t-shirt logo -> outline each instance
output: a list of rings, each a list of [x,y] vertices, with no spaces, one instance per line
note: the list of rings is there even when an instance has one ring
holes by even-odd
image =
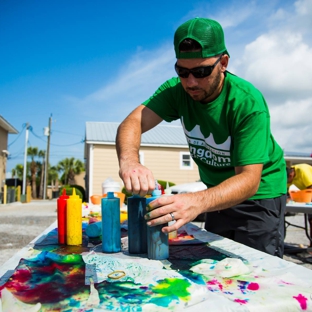
[[[197,159],[206,164],[217,167],[230,167],[231,163],[230,151],[231,139],[230,135],[222,144],[217,144],[214,139],[213,132],[206,138],[205,138],[200,129],[200,125],[196,125],[191,131],[187,131],[182,120],[182,124],[187,141],[189,145],[190,152],[194,160]]]

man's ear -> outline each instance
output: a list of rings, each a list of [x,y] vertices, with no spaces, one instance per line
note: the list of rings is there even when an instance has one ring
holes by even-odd
[[[221,68],[221,69],[223,72],[226,71],[229,61],[229,56],[226,54],[224,54],[220,60]]]

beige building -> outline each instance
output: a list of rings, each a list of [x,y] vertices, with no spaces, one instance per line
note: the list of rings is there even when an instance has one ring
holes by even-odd
[[[143,134],[141,143],[140,154],[140,161],[153,172],[155,179],[169,181],[178,184],[199,181],[199,175],[197,166],[191,158],[185,136],[181,126],[167,125],[158,125],[158,126]],[[86,129],[85,153],[86,165],[86,187],[87,197],[98,194],[102,194],[102,184],[106,179],[110,178],[114,181],[118,182],[123,186],[118,174],[119,168],[115,145],[116,134],[119,123],[101,122],[86,122]]]
[[[4,186],[6,177],[6,173],[7,157],[9,156],[8,147],[8,134],[17,134],[18,132],[11,124],[0,115],[0,185],[1,189]]]

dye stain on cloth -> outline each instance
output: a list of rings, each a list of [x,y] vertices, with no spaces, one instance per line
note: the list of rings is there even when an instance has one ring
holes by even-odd
[[[42,311],[52,311],[66,309],[70,306],[73,308],[79,308],[83,306],[88,298],[90,293],[90,287],[85,285],[85,265],[80,255],[71,255],[63,256],[48,252],[42,252],[35,258],[27,260],[22,258],[14,273],[8,281],[0,287],[0,291],[5,288],[9,291],[19,300],[24,303],[31,304],[35,304],[39,302],[42,304]]]

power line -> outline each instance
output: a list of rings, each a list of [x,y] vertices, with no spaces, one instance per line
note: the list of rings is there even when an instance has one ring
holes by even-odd
[[[23,131],[26,127],[26,124],[23,124],[22,126],[22,130],[21,131],[15,139],[16,140],[12,141],[9,145],[8,143],[8,147],[9,147],[16,142],[21,135]]]
[[[30,130],[33,135],[37,138],[41,140],[46,143],[47,141],[48,140],[44,140],[42,137],[42,136],[37,135],[33,130],[32,127]]]
[[[71,144],[54,144],[50,143],[50,145],[57,146],[71,146],[83,143],[85,142],[85,139],[82,139],[81,141]],[[34,136],[43,141],[44,141],[46,144],[47,140],[45,140],[41,137],[36,134],[35,134],[33,130],[31,130],[31,133],[35,135]],[[53,138],[52,134],[54,132],[62,132],[60,131],[53,130],[55,131],[52,132],[52,130],[50,134]],[[64,131],[63,133],[65,133]]]
[[[85,142],[84,138],[83,140],[80,141],[76,143],[70,144],[66,144],[62,145],[58,144],[52,144],[51,142],[51,145],[56,146],[71,146],[80,144]]]
[[[38,139],[44,142],[45,143],[47,143],[47,140],[44,135],[41,136],[34,132],[33,127],[29,125],[29,127],[28,129],[30,132],[32,134]],[[51,145],[56,146],[71,146],[80,144],[85,142],[85,140],[84,138],[77,142],[70,144],[52,144],[51,142]],[[23,124],[22,129],[18,136],[15,138],[16,139],[9,144],[8,143],[8,147],[14,144],[18,139],[21,135],[27,124]],[[80,136],[82,135],[66,132],[61,131],[57,130],[54,130],[53,132],[63,133],[73,135],[82,137]],[[28,140],[28,146],[32,146],[29,139]],[[53,139],[52,133],[51,131],[51,135]]]
[[[11,153],[8,157],[9,160],[13,160],[16,159],[24,154],[24,149],[23,147],[17,152],[15,153],[17,154],[13,154]]]
[[[44,135],[41,136],[36,133],[33,128],[29,123],[26,123],[22,125],[22,129],[18,135],[8,146],[11,146],[16,143],[26,128],[27,130],[27,136],[26,134],[27,141],[25,141],[25,145],[24,148],[30,147],[34,146],[31,142],[28,133],[32,134],[34,137],[44,142],[45,144],[49,140],[45,139]],[[56,159],[62,157],[68,157],[69,154],[80,159],[83,152],[75,151],[73,151],[67,152],[62,149],[62,150],[58,152],[54,151],[55,152],[51,154],[51,158]],[[11,153],[8,159],[13,161],[19,160],[17,159],[21,160],[23,156],[27,158],[27,153],[25,150],[23,153],[23,148],[19,150],[15,153]],[[55,147],[68,147],[82,144],[85,142],[85,138],[84,138],[79,141],[71,144],[49,144],[54,146]],[[64,131],[54,130],[54,132],[62,133],[70,135],[81,136],[82,135],[66,132]],[[51,127],[50,128],[50,135],[52,134]],[[25,158],[24,161],[25,163]]]
[[[62,131],[54,130],[54,132],[62,133],[67,134],[78,136],[82,136],[80,134],[76,134]]]

